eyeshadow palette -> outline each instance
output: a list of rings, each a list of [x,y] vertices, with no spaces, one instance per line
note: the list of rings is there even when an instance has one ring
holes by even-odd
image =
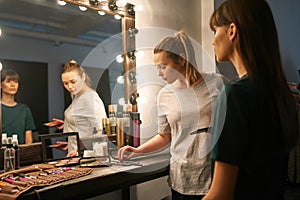
[[[70,166],[79,165],[79,162],[80,158],[78,157],[75,157],[71,158],[66,158],[61,160],[57,160],[48,162],[48,164],[51,164],[57,167],[65,167]]]

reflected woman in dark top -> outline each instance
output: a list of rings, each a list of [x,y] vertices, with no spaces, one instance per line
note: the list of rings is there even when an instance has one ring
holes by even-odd
[[[208,193],[204,198],[205,200],[216,199],[227,200],[231,199],[240,200],[264,200],[268,199],[277,200],[283,200],[284,184],[287,168],[287,160],[290,149],[298,142],[298,121],[295,101],[289,88],[282,68],[277,31],[270,7],[265,0],[227,0],[213,14],[210,21],[210,26],[215,34],[213,43],[217,61],[231,61],[237,71],[239,78],[226,85],[218,99],[213,130],[213,149],[211,157],[214,164],[212,184]]]
[[[20,103],[15,100],[15,95],[17,94],[19,87],[19,79],[20,81],[19,75],[15,70],[11,69],[3,69],[1,72],[1,84],[2,116],[2,133],[7,133],[7,137],[12,137],[13,134],[17,134],[18,138],[19,144],[30,144],[33,142],[32,135],[32,130],[35,130],[35,125],[32,114],[30,109],[27,105]]]

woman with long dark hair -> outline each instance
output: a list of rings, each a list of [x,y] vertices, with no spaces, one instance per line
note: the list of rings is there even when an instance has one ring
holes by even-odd
[[[232,62],[238,74],[239,78],[226,85],[218,101],[213,130],[214,146],[212,153],[213,169],[213,181],[209,192],[204,199],[220,199],[224,200],[231,199],[242,200],[253,199],[257,200],[262,199],[283,200],[284,184],[286,176],[288,155],[290,150],[298,141],[298,122],[295,102],[283,72],[279,47],[277,31],[271,10],[266,0],[227,0],[213,14],[210,21],[210,26],[215,34],[213,42],[216,58],[218,62],[228,61]]]

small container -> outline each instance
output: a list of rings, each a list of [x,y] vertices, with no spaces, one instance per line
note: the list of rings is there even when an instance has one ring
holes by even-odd
[[[133,135],[133,146],[136,147],[140,146],[140,126],[141,122],[140,117],[140,113],[136,112],[132,112],[131,115],[132,122],[131,125],[131,132]]]
[[[117,110],[117,104],[110,104],[112,105],[108,105],[109,118],[110,122],[110,129],[111,135],[115,135],[116,133],[116,126]]]
[[[110,122],[109,118],[102,118],[102,123],[104,130],[105,128],[106,134],[107,135],[111,135],[110,126]]]
[[[17,134],[13,134],[12,137],[13,148],[15,149],[15,169],[19,169],[20,167],[20,151],[18,141],[18,136]]]
[[[7,146],[5,150],[4,151],[4,172],[8,172],[14,170],[15,168],[15,149],[13,148],[12,139],[13,138],[9,137],[7,139]]]
[[[6,146],[7,144],[7,133],[2,133],[2,140],[1,138],[2,142],[2,146]]]

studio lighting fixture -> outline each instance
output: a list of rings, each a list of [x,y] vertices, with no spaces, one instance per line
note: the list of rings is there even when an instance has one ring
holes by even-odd
[[[108,8],[112,11],[114,11],[118,10],[118,6],[117,6],[115,1],[114,0],[110,0],[108,4]]]
[[[89,0],[90,5],[91,5],[95,6],[99,4],[99,1],[97,0]]]

